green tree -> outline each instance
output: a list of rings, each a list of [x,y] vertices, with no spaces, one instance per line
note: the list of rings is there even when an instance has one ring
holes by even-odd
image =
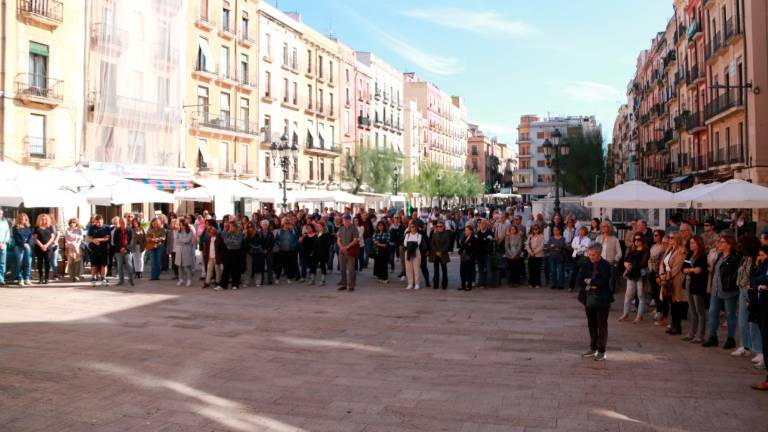
[[[366,185],[376,192],[380,193],[393,191],[392,174],[398,166],[402,165],[402,156],[393,150],[389,149],[381,149],[358,146],[354,156],[348,156],[345,162],[345,171],[344,179],[354,184],[352,194],[357,194],[364,185]]]
[[[578,195],[587,195],[593,193],[596,176],[601,185],[606,173],[606,163],[603,148],[603,137],[599,128],[594,131],[569,135],[570,149],[569,154],[564,160],[562,167],[564,171],[561,177],[565,190],[570,193]]]

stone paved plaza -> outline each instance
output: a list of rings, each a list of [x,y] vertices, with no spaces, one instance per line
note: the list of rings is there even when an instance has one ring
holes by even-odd
[[[405,291],[401,284],[379,285],[366,273],[356,293],[337,293],[332,286],[339,276],[334,273],[327,287],[285,285],[221,292],[143,281],[130,290],[61,284],[0,291],[0,431],[429,431],[489,432],[494,431],[765,431],[768,396],[748,389],[764,376],[743,359],[733,359],[721,348],[707,350],[668,336],[648,322],[638,325],[616,323],[614,310],[609,327],[608,361],[601,363],[579,358],[588,341],[583,310],[571,294],[544,289],[504,288],[466,293],[454,290]]]

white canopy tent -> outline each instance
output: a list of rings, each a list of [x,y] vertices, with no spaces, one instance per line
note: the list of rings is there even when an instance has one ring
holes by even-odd
[[[583,199],[583,206],[592,208],[594,207],[615,209],[626,208],[656,208],[660,209],[667,208],[687,209],[690,205],[690,201],[683,200],[676,198],[674,194],[659,188],[654,187],[640,181],[631,181],[622,184],[610,189],[588,196]]]
[[[214,201],[215,197],[208,188],[202,187],[198,187],[190,189],[181,191],[177,191],[173,194],[175,199],[178,201],[211,202]]]
[[[711,189],[715,187],[719,186],[723,183],[716,182],[711,183],[706,183],[708,184],[700,183],[695,185],[690,188],[680,191],[674,194],[675,198],[681,200],[687,201],[691,201],[702,195],[706,193]]]
[[[691,199],[691,206],[696,209],[759,208],[768,208],[768,188],[742,180],[737,179],[733,179],[707,188]]]
[[[120,205],[134,203],[173,203],[175,200],[173,195],[159,190],[152,186],[134,181],[125,179],[119,178],[117,182],[107,185],[100,185],[96,186],[91,189],[81,193],[90,204],[107,206],[110,205]]]
[[[60,207],[68,207],[86,204],[82,197],[70,191],[64,190],[43,182],[37,181],[25,174],[15,180],[0,180],[0,205],[5,206],[17,207],[23,204],[25,208]]]

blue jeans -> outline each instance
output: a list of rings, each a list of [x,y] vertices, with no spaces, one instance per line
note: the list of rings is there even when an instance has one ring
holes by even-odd
[[[555,288],[564,288],[564,265],[563,261],[556,258],[549,258],[549,281],[550,287]]]
[[[132,254],[128,252],[124,254],[119,252],[115,254],[115,258],[117,263],[117,269],[119,280],[119,282],[123,282],[125,278],[126,272],[128,277],[129,281],[133,281],[134,270],[133,265],[133,261]]]
[[[5,249],[0,250],[0,284],[4,284],[5,282],[6,263],[7,255],[7,244]]]
[[[150,251],[151,272],[150,275],[152,280],[159,279],[162,268],[163,262],[163,257],[165,254],[165,246],[158,246],[158,247]]]
[[[727,329],[728,338],[733,338],[735,334],[737,323],[737,311],[738,297],[736,296],[724,299],[720,299],[716,295],[712,295],[711,298],[709,312],[710,338],[717,339],[717,331],[719,324],[720,311],[724,308],[726,313]]]
[[[487,276],[489,264],[489,255],[478,255],[476,258],[478,279],[477,286],[485,287],[487,283]]]
[[[50,266],[50,271],[53,278],[57,278],[59,276],[58,273],[59,250],[59,249],[60,248],[56,247],[52,250],[52,254]]]
[[[338,255],[338,245],[334,243],[330,246],[329,250],[329,254],[327,264],[327,271],[331,272],[333,269],[334,257]],[[339,268],[339,264],[337,264],[337,269]]]
[[[32,256],[31,248],[27,249],[22,246],[15,246],[16,250],[18,279],[19,281],[26,280],[30,280]]]
[[[748,320],[748,315],[749,315],[747,306],[748,294],[748,290],[741,288],[738,300],[738,325],[740,340],[740,345],[750,350],[753,350],[753,344],[751,336],[751,331]]]

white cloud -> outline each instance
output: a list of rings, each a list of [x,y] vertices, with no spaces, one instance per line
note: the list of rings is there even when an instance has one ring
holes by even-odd
[[[451,57],[440,56],[428,53],[412,44],[381,29],[371,23],[370,28],[379,38],[383,42],[391,49],[400,56],[415,65],[429,72],[440,75],[452,75],[461,72],[462,68],[458,59]]]
[[[451,8],[441,8],[437,9],[410,9],[399,12],[407,16],[436,24],[441,26],[484,34],[494,34],[508,36],[519,36],[531,33],[534,29],[523,22],[509,19],[494,11],[479,11],[471,9]]]
[[[339,0],[333,2],[342,10],[362,23],[383,43],[399,56],[425,71],[439,75],[452,75],[461,72],[463,68],[459,60],[454,57],[442,56],[430,53],[397,36],[384,30],[375,24],[365,16],[359,13],[353,8],[344,3]]]
[[[600,83],[588,81],[571,81],[559,85],[559,90],[563,91],[569,98],[582,102],[612,102],[626,99],[624,92],[608,85]]]

